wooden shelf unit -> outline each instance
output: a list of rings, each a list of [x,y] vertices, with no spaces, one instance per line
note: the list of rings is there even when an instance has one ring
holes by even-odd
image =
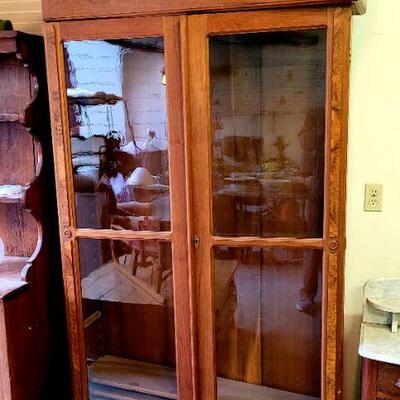
[[[2,302],[9,295],[11,295],[19,289],[24,287],[29,284],[23,279],[23,275],[22,273],[25,267],[28,266],[28,262],[29,258],[25,257],[5,257],[0,263],[0,298]]]
[[[8,204],[13,203],[23,203],[25,198],[26,193],[29,188],[29,187],[21,185],[0,185],[0,203],[4,203]]]
[[[47,85],[44,67],[43,38],[14,31],[1,31],[0,36],[0,84],[2,91],[0,103],[0,238],[4,245],[4,255],[0,260],[0,398],[7,400],[36,400],[48,398],[57,385],[68,387],[68,383],[63,383],[65,371],[66,357],[64,337],[57,332],[64,323],[63,318],[62,296],[59,291],[53,291],[60,283],[60,274],[57,233],[57,224],[55,220],[54,177],[48,113]],[[56,355],[61,357],[58,362]]]

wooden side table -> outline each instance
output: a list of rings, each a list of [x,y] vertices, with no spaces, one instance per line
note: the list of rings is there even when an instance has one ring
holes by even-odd
[[[362,400],[371,400],[375,399],[386,400],[400,400],[400,334],[397,330],[397,317],[400,301],[400,278],[382,278],[368,281],[364,288],[364,309],[360,340],[359,353],[362,359]]]
[[[362,358],[362,400],[373,400],[377,399],[384,400],[389,400],[400,399],[400,366],[373,360]]]

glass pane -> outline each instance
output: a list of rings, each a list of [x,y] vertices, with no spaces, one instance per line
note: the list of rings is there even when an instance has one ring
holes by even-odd
[[[79,246],[86,354],[88,367],[90,399],[95,400],[99,398],[128,399],[153,399],[176,398],[175,343],[171,248],[170,243],[155,241],[127,241],[80,239]]]
[[[162,37],[141,39],[110,41],[73,41],[65,43],[66,72],[72,159],[77,223],[78,228],[94,228],[162,231],[170,230],[170,212],[168,158],[168,139],[166,118],[166,79],[164,71],[164,43]]]
[[[219,247],[214,250],[215,306],[215,319],[216,355],[219,399],[263,400],[270,399],[305,400],[320,399],[321,342],[322,250],[239,248]]]
[[[326,48],[326,31],[321,29],[308,31],[277,32],[211,37],[210,42],[211,105],[213,202],[213,214],[214,234],[223,236],[300,237],[322,237],[324,177],[325,88]]]

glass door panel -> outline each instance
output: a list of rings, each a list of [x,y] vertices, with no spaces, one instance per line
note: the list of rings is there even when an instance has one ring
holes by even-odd
[[[276,237],[302,239],[323,237],[324,194],[326,51],[326,29],[209,36],[212,197],[213,234],[215,240],[224,236],[227,243],[241,240],[242,246],[214,247],[213,276],[216,367],[218,398],[226,399],[234,392],[242,399],[318,399],[321,394],[322,276],[322,250],[294,248],[270,248],[259,240],[262,247],[244,246],[242,241],[250,237],[267,238],[272,242]]]
[[[213,224],[214,236],[228,236],[294,237],[301,238],[322,237],[324,180],[326,33],[324,29],[301,31],[256,33],[224,36],[213,36],[209,38],[212,154]]]
[[[217,378],[219,398],[226,399],[236,391],[237,398],[245,400],[286,399],[308,400],[320,398],[321,362],[320,351],[321,345],[322,289],[322,250],[244,247],[240,248],[214,247],[214,299]]]
[[[170,243],[157,241],[78,239],[79,248],[83,317],[86,358],[88,369],[90,399],[107,398],[127,398],[144,399],[177,398],[174,313],[172,260]]]
[[[325,195],[329,182],[325,182],[326,171],[328,24],[326,11],[313,10],[306,13],[275,10],[189,17],[189,43],[193,190],[195,246],[197,305],[201,400],[278,400],[315,400],[324,398],[325,366],[323,362],[326,300],[326,255],[324,249],[327,215]]]
[[[169,231],[171,227],[169,185],[168,138],[166,108],[166,82],[163,37],[125,40],[102,40],[68,41],[64,43],[71,150],[77,228],[94,228],[142,231]]]
[[[175,345],[174,273],[173,266],[178,247],[175,243],[180,234],[172,233],[172,225],[179,228],[179,222],[171,223],[169,167],[174,168],[174,157],[179,156],[180,147],[171,145],[175,151],[170,164],[167,126],[177,127],[167,119],[167,92],[165,47],[163,36],[134,39],[64,41],[63,46],[65,64],[70,152],[72,165],[77,244],[76,248],[79,257],[80,291],[82,304],[85,357],[87,368],[89,399],[94,400],[106,398],[147,400],[178,399],[176,366],[178,358]],[[169,98],[169,106],[177,101]],[[97,229],[109,229],[100,233]],[[179,182],[174,188],[179,190]]]
[[[176,399],[193,400],[195,389],[194,354],[188,350],[193,344],[188,231],[188,197],[186,193],[187,171],[185,167],[185,148],[182,81],[181,17],[136,16],[118,19],[67,21],[47,25],[45,34],[48,40],[48,67],[55,74],[49,81],[50,93],[57,94],[52,101],[52,118],[60,225],[62,232],[63,265],[71,356],[73,396],[76,400],[124,399],[147,400]],[[54,79],[57,70],[59,79]]]

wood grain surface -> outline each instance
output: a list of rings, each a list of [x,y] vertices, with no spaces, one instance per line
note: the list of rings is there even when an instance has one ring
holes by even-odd
[[[248,9],[261,9],[291,7],[314,6],[351,6],[352,0],[224,0],[220,1],[214,0],[193,0],[189,2],[184,0],[174,0],[167,2],[160,0],[153,1],[109,0],[105,2],[101,0],[91,1],[87,0],[81,1],[76,0],[66,3],[61,0],[43,0],[43,16],[46,21],[53,20],[97,18],[153,14],[163,14],[218,11],[230,11]],[[364,6],[358,9],[363,10]]]

